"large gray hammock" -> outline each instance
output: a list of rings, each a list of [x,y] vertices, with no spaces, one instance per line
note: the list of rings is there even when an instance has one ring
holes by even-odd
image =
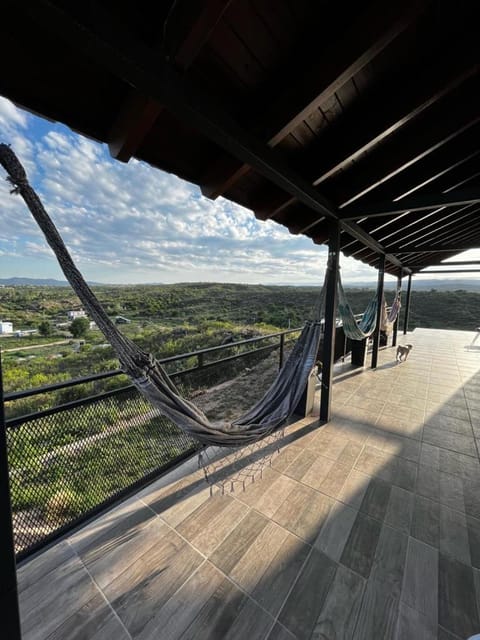
[[[230,428],[213,427],[202,411],[181,395],[161,364],[150,354],[146,353],[120,332],[108,316],[75,265],[63,241],[33,188],[29,185],[25,171],[9,145],[0,144],[0,162],[9,175],[7,179],[14,187],[13,192],[21,194],[33,216],[45,235],[46,239],[56,256],[65,276],[89,313],[114,349],[124,371],[129,375],[137,389],[163,414],[188,434],[205,445],[232,446],[247,445],[262,438],[285,423],[299,403],[307,383],[308,377],[316,361],[322,330],[321,319],[325,286],[315,308],[313,320],[306,323],[287,360],[275,380],[262,399],[246,414],[232,423]]]

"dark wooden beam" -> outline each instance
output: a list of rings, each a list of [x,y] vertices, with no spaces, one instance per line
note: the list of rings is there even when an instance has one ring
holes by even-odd
[[[464,266],[475,265],[480,265],[480,260],[468,260],[464,261],[450,261],[446,263],[443,263],[437,264],[434,266],[459,266],[466,265]],[[426,265],[411,265],[412,270],[413,269],[421,269],[425,268]]]
[[[431,245],[427,245],[426,247],[412,246],[388,246],[388,251],[393,253],[397,255],[419,253],[460,253],[469,249],[473,247],[453,247],[449,246],[445,247],[434,247]]]
[[[406,335],[408,330],[408,326],[410,310],[411,299],[412,279],[412,275],[409,275],[408,280],[407,291],[406,304],[404,316],[403,334]]]
[[[335,345],[336,321],[337,295],[337,283],[339,266],[340,250],[340,229],[337,221],[329,224],[329,248],[327,268],[325,303],[325,313],[322,358],[321,394],[320,403],[320,421],[327,423],[330,419],[333,382],[333,376]]]
[[[180,70],[184,71],[188,69],[207,41],[218,22],[230,4],[232,0],[204,0],[200,2],[191,2],[187,5],[180,3],[174,4],[164,27],[164,36],[168,39],[168,43],[160,42],[159,46],[167,46],[167,53],[170,59]],[[127,162],[133,157],[160,114],[163,108],[162,104],[149,96],[132,89],[112,126],[108,138],[108,144],[111,156],[123,162]],[[158,51],[154,52],[158,57]]]
[[[386,4],[380,0],[369,7],[353,26],[342,35],[328,53],[316,57],[313,65],[307,70],[303,69],[301,74],[295,74],[297,79],[285,82],[288,88],[281,95],[269,95],[268,119],[263,127],[268,145],[274,147],[286,137],[311,113],[330,98],[349,80],[370,62],[404,30],[424,8],[426,1],[391,2]],[[230,166],[218,165],[206,177],[206,183],[201,192],[208,197],[213,198],[223,194],[227,190],[251,168],[242,165]],[[262,119],[262,112],[260,108],[256,113],[256,119]]]
[[[449,270],[424,270],[419,272],[420,275],[427,274],[435,274],[456,273],[479,273],[480,269],[463,269],[465,270],[457,269],[453,269]]]
[[[392,347],[395,347],[397,343],[398,327],[400,315],[400,308],[397,315],[397,316],[395,320],[393,328],[392,341]],[[397,291],[400,298],[401,299],[402,277],[402,275],[401,275],[397,277]]]
[[[480,188],[475,189],[468,189],[435,194],[431,193],[419,193],[399,200],[394,202],[372,203],[367,203],[353,207],[348,207],[340,211],[339,216],[341,220],[356,220],[362,218],[377,217],[389,215],[397,215],[401,213],[421,211],[443,207],[452,207],[477,203],[480,202]]]
[[[377,290],[377,309],[376,326],[373,338],[373,348],[372,353],[371,368],[374,369],[377,367],[381,333],[381,320],[383,309],[384,283],[385,267],[385,256],[380,254],[379,259],[378,273]]]
[[[123,162],[128,162],[138,149],[155,122],[161,112],[163,107],[159,102],[148,97],[132,89],[130,94],[121,107],[118,115],[111,128],[108,138],[108,144],[110,153],[112,157]]]

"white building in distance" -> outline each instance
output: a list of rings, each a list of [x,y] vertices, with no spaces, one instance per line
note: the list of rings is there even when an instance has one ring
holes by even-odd
[[[77,318],[83,318],[87,316],[86,312],[82,309],[78,310],[72,310],[67,312],[67,316],[69,320],[73,320]]]
[[[8,334],[13,333],[13,323],[11,322],[4,321],[0,321],[0,334]]]

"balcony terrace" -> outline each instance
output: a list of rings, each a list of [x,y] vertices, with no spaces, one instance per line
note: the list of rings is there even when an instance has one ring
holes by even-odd
[[[480,438],[480,347],[473,332],[417,329],[402,340],[415,345],[406,363],[396,364],[392,348],[381,349],[376,370],[352,368],[348,363],[335,367],[332,420],[323,426],[312,416],[289,426],[281,450],[265,473],[243,491],[211,495],[194,458],[116,507],[19,566],[18,577],[23,639],[42,640],[85,638],[92,640],[222,638],[285,640],[319,638],[458,640],[480,631],[480,464],[476,438]]]

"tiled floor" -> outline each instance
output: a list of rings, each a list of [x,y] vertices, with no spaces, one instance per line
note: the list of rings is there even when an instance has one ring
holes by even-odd
[[[225,638],[284,640],[301,639],[458,640],[480,631],[480,466],[477,447],[480,439],[480,345],[472,344],[475,333],[447,331],[417,330],[404,340],[415,345],[407,362],[396,365],[392,348],[381,351],[377,371],[344,368],[337,371],[333,421],[321,428],[307,419],[289,428],[283,450],[263,476],[243,492],[212,496],[193,462],[188,470],[160,481],[21,567],[19,581],[24,638],[70,640]]]

